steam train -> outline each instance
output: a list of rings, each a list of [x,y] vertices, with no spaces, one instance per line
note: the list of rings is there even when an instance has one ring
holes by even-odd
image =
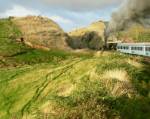
[[[150,43],[117,43],[117,51],[124,53],[131,54],[139,55],[144,56],[149,56],[150,58]]]

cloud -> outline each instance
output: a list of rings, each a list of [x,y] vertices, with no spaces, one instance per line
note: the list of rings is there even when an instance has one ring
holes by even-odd
[[[42,9],[40,10],[45,9],[45,10],[52,9],[65,9],[71,11],[80,11],[78,12],[85,11],[91,11],[98,10],[111,6],[116,6],[121,4],[119,3],[123,3],[121,2],[125,0],[5,0],[2,2],[0,2],[0,12],[4,11],[11,8],[13,6],[11,5],[17,4],[23,6],[27,8],[38,9]]]
[[[40,11],[36,10],[34,10],[30,9],[30,10],[22,6],[18,5],[15,5],[12,7],[13,8],[5,11],[6,12],[0,13],[0,17],[4,17],[15,16],[21,16],[34,15],[40,15]]]
[[[74,24],[72,23],[74,22],[69,19],[59,16],[55,15],[56,16],[50,16],[49,18],[59,23],[68,24]]]
[[[115,8],[120,5],[121,2],[125,0],[3,0],[5,1],[0,1],[0,17],[17,16],[35,15],[39,15],[46,16],[52,19],[58,23],[64,30],[68,31],[71,29],[85,26],[89,24],[94,21],[96,21],[100,19],[105,20],[109,20],[110,16],[110,15],[114,9]]]
[[[120,4],[123,0],[39,0],[46,4],[50,6],[50,7],[54,7],[67,9],[75,11],[83,11],[94,10],[98,10],[102,8],[104,8],[110,5],[116,5]]]

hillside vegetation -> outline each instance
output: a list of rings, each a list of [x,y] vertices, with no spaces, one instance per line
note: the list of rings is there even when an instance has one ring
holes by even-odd
[[[105,23],[102,21],[97,21],[99,22],[95,22],[86,27],[77,29],[68,33],[71,38],[68,41],[69,44],[72,48],[77,49],[81,49],[85,48],[94,49],[98,50],[102,48],[104,44],[104,35]]]
[[[46,51],[26,46],[24,43],[18,42],[14,39],[21,37],[22,33],[11,19],[1,19],[0,22],[0,84],[0,119],[149,119],[150,115],[150,67],[149,58],[146,58],[138,56],[131,56],[114,52],[97,52],[93,51],[85,52],[74,52],[76,51],[69,52],[57,49]]]
[[[25,44],[29,45],[30,47],[47,50],[50,49],[61,49],[66,50],[64,49],[69,49],[69,47],[66,41],[69,38],[67,34],[60,28],[58,24],[53,21],[52,20],[45,17],[37,16],[28,16],[26,17],[10,17],[11,22],[16,25],[16,27],[20,30],[22,34],[20,38],[22,38],[24,40]]]
[[[126,119],[132,118],[137,119],[148,119],[150,110],[150,94],[149,90],[150,64],[145,64],[142,62],[142,58],[131,57],[124,55],[113,53],[105,53],[99,57],[96,55],[73,55],[70,57],[66,53],[65,56],[58,54],[52,55],[48,54],[55,59],[52,60],[48,58],[46,62],[39,62],[35,59],[35,64],[29,65],[23,65],[19,67],[15,67],[3,68],[0,71],[0,119],[11,119],[15,118],[24,119],[41,119],[48,118],[61,119],[63,118],[68,119],[72,118],[76,119],[80,118],[87,119],[101,119],[114,119],[116,118],[121,119],[127,118]],[[42,55],[38,56],[35,57],[44,57]],[[27,59],[25,55],[23,60]],[[21,55],[17,57],[23,57],[23,55]],[[56,56],[58,60],[55,60]]]
[[[16,41],[17,38],[21,36],[21,33],[19,29],[14,25],[10,19],[1,19],[0,22],[0,45],[1,43],[0,48],[0,56],[9,56],[19,52],[22,52],[26,47],[27,49],[27,47],[21,44],[18,44]]]
[[[133,24],[125,30],[117,32],[111,35],[113,36],[108,38],[110,39],[108,40],[115,40],[117,39],[123,42],[129,42],[133,43],[140,42],[150,42],[150,28],[146,28],[143,26],[137,23],[138,24]]]

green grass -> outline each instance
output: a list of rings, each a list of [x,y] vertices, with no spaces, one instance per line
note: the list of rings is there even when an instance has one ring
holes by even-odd
[[[0,45],[1,43],[0,48],[0,56],[10,56],[17,53],[22,52],[28,48],[22,44],[20,44],[16,43],[15,39],[19,38],[21,35],[21,33],[18,28],[14,25],[10,19],[0,19]]]
[[[22,65],[36,64],[46,62],[57,63],[59,60],[59,62],[69,58],[70,57],[77,57],[73,54],[68,52],[58,50],[44,51],[35,49],[28,47],[21,43],[17,42],[16,41],[17,38],[20,38],[22,33],[21,33],[17,27],[18,26],[15,26],[11,20],[11,19],[7,18],[9,19],[0,19],[0,56],[0,67],[9,67],[14,66],[14,67]],[[86,55],[83,57],[87,57]]]
[[[150,116],[150,92],[149,88],[150,80],[150,65],[143,57],[131,56],[118,53],[115,52],[105,53],[99,56],[95,56],[95,51],[87,54],[81,53],[76,53],[57,50],[45,51],[34,49],[32,49],[14,41],[12,37],[8,37],[13,31],[15,35],[19,32],[16,27],[12,30],[9,25],[12,25],[11,20],[0,20],[0,24],[3,25],[0,29],[0,43],[1,43],[0,50],[0,67],[0,119],[7,119],[16,118],[21,119],[25,118],[30,119],[43,119],[45,118],[54,119],[111,119],[115,118],[120,119],[148,119]],[[128,75],[125,79],[129,76],[129,82],[121,81],[117,77],[108,77],[104,75],[108,71],[125,71]],[[137,63],[129,63],[128,60],[131,60]],[[137,64],[141,64],[139,68]],[[117,74],[119,75],[123,76],[123,74]],[[113,92],[117,89],[116,93]],[[5,36],[6,38],[1,38]]]
[[[11,20],[12,19],[7,18],[5,19],[0,19],[0,27],[1,25],[0,30],[0,37],[3,38],[15,38],[21,35],[21,33],[17,27],[18,26],[15,26]]]
[[[38,118],[42,119],[46,115],[50,118],[63,118],[67,119],[72,118],[94,119],[105,118],[113,118],[128,119],[132,118],[137,119],[146,119],[150,116],[149,113],[150,110],[149,105],[149,75],[150,73],[147,66],[150,66],[148,63],[148,65],[142,64],[142,58],[138,61],[144,66],[139,69],[131,65],[126,62],[128,58],[135,58],[131,56],[113,53],[107,56],[95,57],[90,56],[86,57],[81,55],[76,55],[70,56],[70,53],[51,51],[45,56],[43,51],[38,51],[36,57],[36,53],[30,53],[32,54],[29,59],[34,59],[38,62],[32,62],[33,64],[24,65],[19,68],[10,68],[9,70],[4,68],[0,70],[0,88],[1,86],[0,95],[0,113],[1,117],[0,118],[5,119],[9,118],[13,115],[19,118],[26,115],[29,118]],[[131,79],[131,85],[135,88],[136,92],[132,98],[125,95],[119,96],[112,95],[110,91],[105,87],[101,81],[101,78],[105,71],[114,69],[122,69],[127,71]],[[28,54],[27,52],[26,54],[17,56],[16,58],[27,61],[26,57]],[[36,58],[38,56],[44,57],[48,59],[39,63]],[[62,60],[55,60],[55,63],[51,63],[52,59],[47,56],[56,57]],[[65,93],[69,90],[71,85],[74,88],[66,95]],[[94,76],[92,73],[94,70]],[[49,62],[47,62],[49,58]],[[142,79],[139,77],[143,77]]]

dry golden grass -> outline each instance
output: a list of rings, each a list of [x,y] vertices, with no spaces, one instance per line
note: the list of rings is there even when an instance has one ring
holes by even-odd
[[[74,89],[76,89],[75,85],[68,83],[62,83],[60,87],[58,87],[57,92],[58,96],[61,96],[66,97],[70,95]]]
[[[24,119],[35,119],[33,115],[27,114],[23,114],[25,115],[21,118]],[[14,119],[16,119],[15,116]]]
[[[121,70],[117,69],[118,70],[114,70],[106,71],[101,78],[102,83],[111,95],[116,96],[114,97],[119,97],[125,95],[129,97],[130,98],[134,95],[136,91],[134,89],[130,81],[130,78],[125,70]]]
[[[102,55],[102,51],[98,51],[93,55],[96,57],[100,57]]]
[[[111,79],[115,79],[119,81],[129,82],[127,81],[129,81],[129,77],[126,71],[125,70],[121,70],[115,69],[117,70],[113,70],[107,71],[105,72],[103,77],[106,78]]]
[[[111,52],[103,51],[98,51],[94,53],[94,56],[97,57],[107,56],[111,55]]]
[[[129,59],[128,58],[127,63],[128,63],[133,66],[137,68],[142,68],[144,66],[142,64],[136,61]]]
[[[39,114],[41,118],[39,119],[59,119],[60,118],[59,114],[60,116],[63,112],[64,114],[65,109],[59,105],[54,101],[48,101],[42,105],[39,109],[39,112],[37,112],[41,114]],[[36,118],[38,118],[37,116]]]
[[[93,68],[89,73],[89,78],[91,81],[99,79],[99,76],[96,72],[96,68]]]
[[[40,108],[41,112],[46,113],[56,114],[57,113],[55,109],[57,106],[58,105],[54,102],[48,101],[44,103]]]

